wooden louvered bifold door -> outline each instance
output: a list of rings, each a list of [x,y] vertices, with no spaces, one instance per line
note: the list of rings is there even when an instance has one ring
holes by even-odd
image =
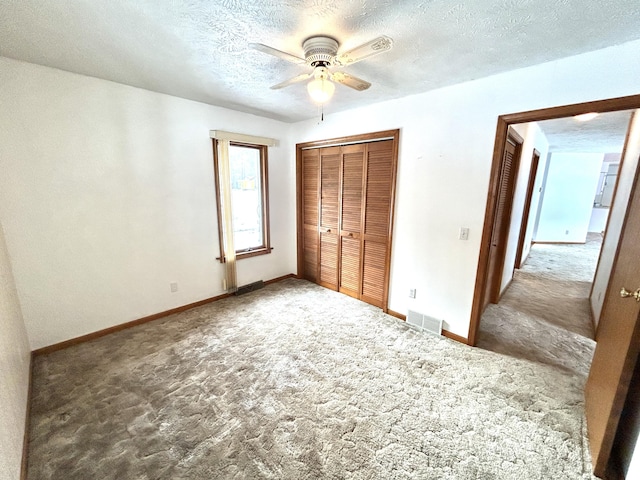
[[[303,277],[311,281],[316,282],[318,278],[318,274],[319,251],[318,247],[319,237],[318,225],[319,219],[319,172],[320,158],[318,149],[303,151],[302,160],[303,225]]]
[[[338,291],[385,309],[387,304],[391,237],[391,223],[395,178],[396,140],[381,140],[337,146],[302,149],[299,177],[301,188],[301,223],[299,261],[303,277],[325,287]]]
[[[490,303],[495,303],[499,301],[504,263],[504,259],[511,214],[512,201],[517,178],[517,172],[521,145],[509,137],[506,143],[500,179],[496,208],[494,228],[492,234],[489,256],[487,279],[488,284],[485,291],[484,308]]]
[[[339,179],[341,152],[340,146],[320,149],[320,189],[319,254],[319,277],[317,283],[331,289],[338,290],[338,263],[339,217],[340,177]]]
[[[363,205],[363,177],[364,159],[366,148],[365,143],[342,147],[341,164],[341,200],[340,245],[340,276],[339,291],[360,299],[361,283],[361,232]]]
[[[390,221],[393,194],[394,164],[393,160],[394,156],[393,142],[389,140],[368,144],[365,173],[364,192],[364,214],[362,242],[363,264],[362,276],[361,299],[366,302],[384,308],[387,295],[387,283],[389,263]]]

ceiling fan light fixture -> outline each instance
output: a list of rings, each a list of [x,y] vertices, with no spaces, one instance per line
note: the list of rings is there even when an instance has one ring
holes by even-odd
[[[333,96],[335,89],[335,84],[330,81],[328,77],[328,70],[324,67],[317,67],[314,76],[316,77],[308,83],[307,88],[309,94],[313,101],[320,104],[324,104],[326,102]]]
[[[276,90],[313,78],[307,85],[308,92],[315,103],[323,104],[333,97],[335,89],[335,83],[360,91],[367,90],[372,84],[346,72],[329,70],[331,68],[339,66],[344,67],[387,51],[393,47],[393,39],[383,35],[348,51],[338,53],[339,45],[338,40],[322,35],[317,35],[307,38],[302,45],[305,58],[278,50],[260,43],[251,43],[250,47],[261,52],[266,53],[299,65],[304,64],[314,69],[312,73],[301,74],[272,86],[271,89]]]

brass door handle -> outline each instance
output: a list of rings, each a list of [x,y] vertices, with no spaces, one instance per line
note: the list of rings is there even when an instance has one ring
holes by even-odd
[[[633,297],[635,298],[637,302],[640,302],[640,288],[638,288],[635,292],[631,292],[625,289],[627,288],[623,287],[620,291],[620,295],[622,298]]]

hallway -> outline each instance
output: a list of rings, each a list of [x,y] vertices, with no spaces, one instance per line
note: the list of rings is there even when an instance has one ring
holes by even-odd
[[[516,272],[513,282],[503,295],[499,304],[490,304],[482,317],[478,347],[520,358],[535,361],[557,367],[582,378],[586,382],[595,346],[588,299],[602,241],[602,235],[589,233],[586,244],[571,245],[549,244],[535,244],[524,267]]]

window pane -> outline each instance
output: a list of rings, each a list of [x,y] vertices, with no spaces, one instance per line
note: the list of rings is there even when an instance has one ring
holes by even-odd
[[[229,157],[232,191],[232,204],[234,239],[235,247],[237,251],[264,246],[263,225],[263,220],[260,149],[234,145],[230,145],[229,150]]]

